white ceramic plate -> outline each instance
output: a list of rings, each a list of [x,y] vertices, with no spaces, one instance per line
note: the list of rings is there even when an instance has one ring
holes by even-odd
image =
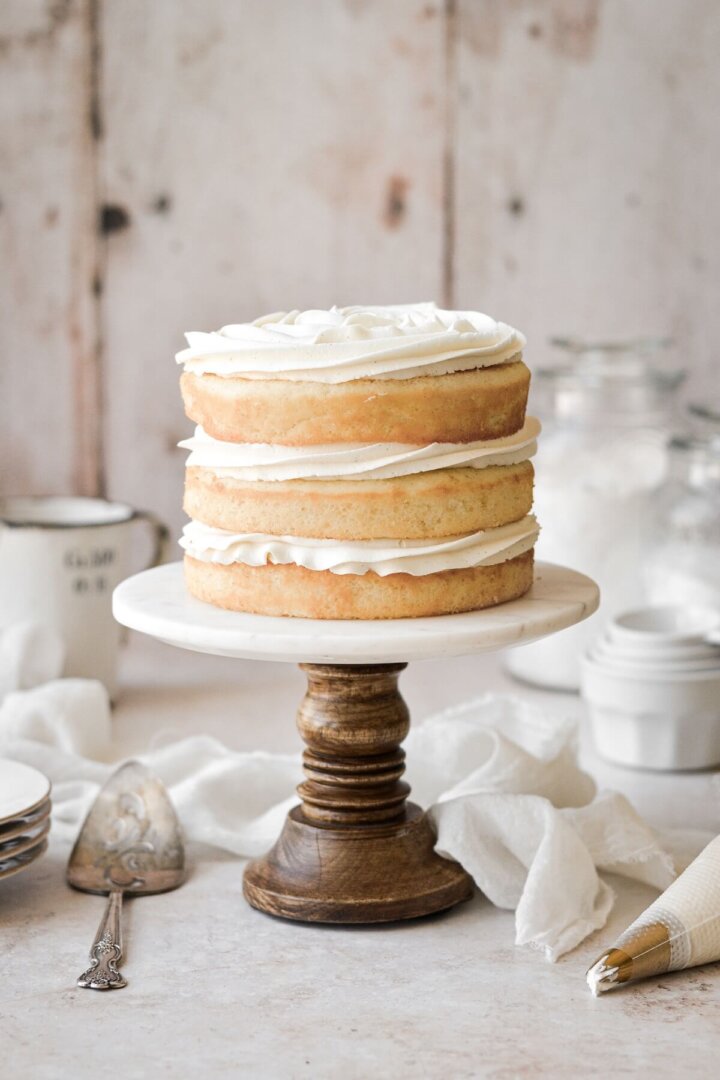
[[[45,837],[37,846],[12,859],[0,864],[0,881],[20,872],[45,853],[49,842]]]
[[[29,830],[10,840],[0,844],[0,867],[6,862],[32,849],[47,836],[50,830],[50,818],[46,819],[33,829]]]
[[[0,825],[0,845],[19,835],[26,833],[45,821],[49,817],[52,808],[51,801],[47,799],[41,803],[39,807],[29,815],[12,819],[8,822]]]
[[[16,818],[26,816],[47,799],[50,791],[50,781],[39,771],[25,764],[7,759],[0,759],[0,824],[9,822]]]

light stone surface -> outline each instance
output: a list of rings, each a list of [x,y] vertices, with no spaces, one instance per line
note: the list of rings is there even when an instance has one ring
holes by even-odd
[[[126,914],[126,990],[107,995],[74,988],[101,913],[101,900],[68,890],[62,879],[69,846],[53,841],[49,854],[26,872],[0,885],[0,1075],[8,1080],[204,1078],[266,1077],[360,1080],[370,1077],[490,1078],[667,1077],[716,1075],[720,1027],[720,965],[692,970],[593,999],[585,985],[585,968],[656,895],[652,889],[613,878],[619,899],[608,926],[554,966],[538,952],[513,946],[513,917],[478,897],[448,913],[397,927],[321,928],[275,920],[249,909],[241,896],[242,861],[207,848],[190,850],[190,880],[178,892],[129,902]],[[299,749],[293,718],[305,681],[294,666],[193,655],[136,635],[124,657],[123,690],[114,715],[117,755],[143,750],[150,743],[206,730],[236,748]],[[566,713],[579,713],[576,697],[521,688],[504,677],[495,655],[414,663],[401,677],[401,688],[416,719],[485,690],[510,691]],[[604,766],[585,749],[584,762],[607,785],[621,789],[658,822],[703,826],[718,820],[713,774],[651,775]]]
[[[538,562],[531,591],[519,599],[489,609],[428,618],[368,621],[360,620],[316,620],[272,617],[221,610],[190,597],[184,582],[182,563],[178,562],[150,569],[121,583],[113,593],[113,613],[120,623],[182,648],[224,656],[278,661],[358,663],[407,661],[482,652],[526,643],[576,624],[598,608],[599,590],[592,580],[573,570]]]

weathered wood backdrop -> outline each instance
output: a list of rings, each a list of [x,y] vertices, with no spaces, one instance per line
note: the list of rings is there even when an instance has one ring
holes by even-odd
[[[432,298],[494,312],[528,332],[530,361],[544,358],[553,331],[602,336],[668,332],[676,338],[699,386],[712,388],[720,330],[718,294],[720,129],[720,3],[707,0],[0,0],[1,127],[0,222],[2,361],[1,487],[5,491],[103,493],[155,508],[178,528],[183,455],[174,445],[189,429],[180,409],[174,356],[186,328],[208,329],[282,307]]]

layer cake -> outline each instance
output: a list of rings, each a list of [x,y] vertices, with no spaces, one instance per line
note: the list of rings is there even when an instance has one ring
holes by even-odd
[[[328,619],[381,619],[443,614],[491,606],[522,595],[532,585],[534,544],[539,530],[532,514],[533,455],[540,424],[525,413],[530,374],[521,357],[525,339],[519,332],[480,313],[447,311],[425,303],[386,307],[352,307],[275,314],[208,334],[191,332],[176,360],[184,366],[181,387],[187,415],[198,424],[194,436],[180,444],[191,451],[187,464],[184,508],[191,519],[182,539],[188,588],[199,599],[228,609],[266,614]]]

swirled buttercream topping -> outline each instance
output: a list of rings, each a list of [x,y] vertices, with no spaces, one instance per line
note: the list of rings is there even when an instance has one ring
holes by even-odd
[[[187,332],[188,347],[177,354],[176,360],[192,373],[252,379],[278,379],[331,383],[339,383],[359,379],[404,379],[424,375],[437,375],[501,364],[519,358],[526,339],[510,326],[479,312],[444,310],[429,302],[394,306],[359,306],[269,314],[249,323],[228,325],[213,333]]]
[[[199,426],[192,438],[183,441],[178,445],[191,451],[186,466],[207,468],[222,477],[250,481],[273,481],[299,479],[356,480],[385,479],[453,467],[482,468],[497,465],[513,465],[528,459],[536,452],[540,425],[537,419],[528,417],[523,428],[511,436],[464,444],[438,443],[421,446],[405,444],[332,444],[303,447],[223,442],[212,438]]]
[[[180,543],[188,555],[198,560],[226,565],[238,562],[252,567],[269,564],[296,564],[312,570],[328,570],[336,574],[364,574],[371,571],[381,576],[397,573],[421,576],[446,570],[494,565],[519,556],[533,547],[539,532],[535,516],[529,514],[518,522],[461,536],[430,540],[382,540],[348,541],[254,534],[237,534],[192,521],[185,527]]]

